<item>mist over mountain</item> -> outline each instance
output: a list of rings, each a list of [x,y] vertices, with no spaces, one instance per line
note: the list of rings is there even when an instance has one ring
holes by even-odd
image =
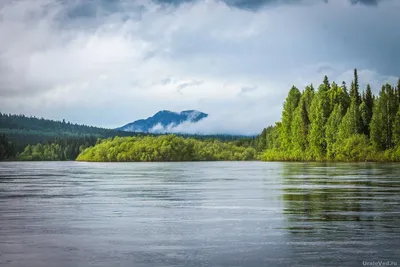
[[[179,112],[175,112],[167,110],[163,110],[158,112],[154,115],[145,119],[141,119],[127,124],[116,129],[119,130],[133,132],[158,133],[166,132],[170,129],[174,128],[184,123],[191,123],[195,124],[201,120],[208,117],[208,114],[195,110],[186,110]]]

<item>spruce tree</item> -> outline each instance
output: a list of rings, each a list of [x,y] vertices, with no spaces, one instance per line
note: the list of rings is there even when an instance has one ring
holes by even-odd
[[[355,89],[358,93],[359,91],[359,87],[358,74],[357,69],[354,69],[354,83]]]
[[[361,103],[361,97],[359,91],[358,76],[357,69],[354,69],[354,79],[351,84],[350,93],[350,98],[354,99],[356,100],[356,104],[358,107]]]
[[[326,90],[329,90],[330,88],[330,83],[328,78],[326,74],[324,77],[323,83],[326,88]]]

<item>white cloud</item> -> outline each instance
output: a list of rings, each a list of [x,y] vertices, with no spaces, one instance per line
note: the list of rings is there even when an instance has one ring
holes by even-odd
[[[64,118],[75,122],[108,127],[117,127],[137,119],[149,117],[159,110],[168,109],[175,111],[194,108],[210,114],[209,118],[195,125],[182,125],[175,129],[196,132],[258,133],[264,127],[279,120],[282,104],[291,85],[294,84],[301,88],[311,82],[318,84],[326,73],[340,84],[342,80],[350,81],[353,68],[358,66],[361,83],[371,82],[376,92],[382,82],[395,80],[392,73],[385,72],[380,58],[385,58],[384,53],[400,42],[396,36],[400,19],[396,12],[400,6],[397,1],[388,1],[376,7],[350,6],[347,1],[331,1],[327,4],[310,0],[308,5],[281,5],[261,9],[255,12],[228,7],[222,2],[208,1],[183,4],[178,7],[162,7],[148,1],[119,4],[119,12],[108,13],[96,6],[96,17],[83,17],[67,18],[66,14],[73,8],[51,0],[8,1],[0,10],[0,36],[7,36],[0,41],[0,105],[3,112],[13,112],[59,119]],[[382,48],[377,50],[375,38],[382,38],[387,36],[387,42],[382,42]]]

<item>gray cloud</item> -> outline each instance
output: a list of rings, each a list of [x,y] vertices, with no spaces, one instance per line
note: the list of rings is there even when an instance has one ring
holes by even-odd
[[[195,81],[184,82],[178,85],[177,90],[177,91],[179,94],[183,94],[183,90],[189,87],[201,85],[205,82],[204,81],[200,81],[194,80]]]
[[[8,37],[0,39],[0,100],[1,112],[22,113],[108,127],[116,127],[139,118],[147,117],[162,109],[180,110],[197,109],[210,113],[210,120],[197,126],[196,131],[258,132],[267,125],[279,120],[283,102],[290,87],[293,83],[300,88],[310,83],[319,84],[326,73],[331,81],[350,81],[353,68],[358,67],[363,87],[366,82],[372,83],[374,91],[379,90],[379,83],[386,81],[393,82],[400,72],[400,34],[399,1],[384,0],[372,8],[366,6],[368,1],[351,4],[348,0],[330,1],[326,3],[320,0],[282,1],[258,2],[246,2],[257,7],[257,12],[241,6],[240,2],[202,1],[160,5],[155,2],[114,1],[91,1],[21,0],[4,2],[0,10],[0,35]]]
[[[241,88],[239,93],[237,94],[239,97],[247,94],[248,93],[252,92],[256,90],[257,90],[257,86],[245,86]]]
[[[372,5],[376,5],[381,1],[383,0],[351,0],[349,1],[353,4],[359,4]]]
[[[243,9],[252,10],[256,10],[265,6],[271,5],[294,4],[298,4],[306,1],[304,0],[220,0],[229,6]],[[96,0],[98,1],[84,3],[81,7],[73,10],[72,14],[77,15],[94,15],[96,11],[95,6],[100,5],[104,6],[107,11],[112,12],[116,12],[122,3],[116,4],[116,1],[104,0]],[[183,4],[199,2],[199,0],[152,0],[156,3],[167,5],[177,6]],[[386,0],[347,0],[352,4],[376,5],[380,2]],[[316,1],[320,1],[328,3],[328,0],[314,0]]]

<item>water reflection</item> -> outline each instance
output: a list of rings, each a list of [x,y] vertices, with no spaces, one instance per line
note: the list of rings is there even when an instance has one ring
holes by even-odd
[[[329,222],[342,222],[346,221],[355,222],[366,221],[375,222],[374,226],[389,229],[397,229],[400,225],[400,193],[400,186],[397,165],[357,164],[339,164],[335,165],[306,163],[283,164],[283,185],[284,213],[290,222],[289,230],[293,233],[299,233],[312,230],[321,231],[319,225],[311,222],[324,222],[324,228],[332,226]]]

